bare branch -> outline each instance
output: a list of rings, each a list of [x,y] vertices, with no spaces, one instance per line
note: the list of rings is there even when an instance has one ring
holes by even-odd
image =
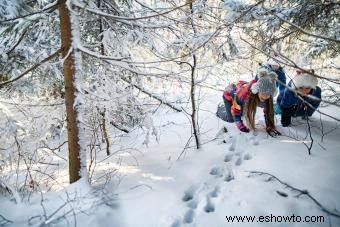
[[[309,190],[302,190],[290,185],[290,184],[284,182],[275,176],[269,173],[260,171],[246,171],[253,174],[264,175],[266,175],[270,177],[270,179],[268,180],[274,179],[283,185],[289,188],[294,191],[298,192],[300,197],[300,195],[304,195],[311,199],[317,206],[321,208],[322,211],[328,214],[337,218],[340,218],[340,214],[333,212],[326,208],[317,200],[307,191]]]
[[[119,130],[125,133],[129,133],[129,130],[121,127],[122,126],[120,126],[116,124],[112,121],[110,121],[110,124]]]
[[[134,87],[141,91],[142,92],[159,101],[163,104],[177,111],[177,112],[181,112],[182,110],[174,105],[164,100],[156,95],[151,93],[152,92],[147,91],[143,88],[136,84],[124,77],[121,77],[122,80],[130,84]]]
[[[14,222],[6,218],[2,215],[0,213],[0,226],[5,226],[10,224]]]
[[[54,151],[59,150],[60,152],[60,148],[65,144],[69,142],[67,141],[65,141],[58,146],[59,147],[53,148],[48,147],[48,145],[44,142],[43,141],[44,147],[40,147],[39,149],[46,149],[50,150],[53,154],[62,159],[65,161],[67,161],[67,159],[61,156]]]
[[[192,138],[193,138],[193,137],[192,133],[191,135],[187,141],[187,142],[179,156],[178,155],[177,161],[180,159],[183,154],[185,154],[185,152],[189,146],[190,143]]]
[[[311,128],[308,115],[305,113],[306,121],[307,119],[308,133],[311,140],[311,142],[309,146],[307,146],[309,155],[311,155],[311,150],[313,146],[314,140],[312,136]]]

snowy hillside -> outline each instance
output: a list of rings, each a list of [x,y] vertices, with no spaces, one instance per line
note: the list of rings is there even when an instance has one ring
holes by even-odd
[[[289,227],[340,227],[340,45],[339,0],[217,0],[171,0],[161,1],[137,0],[0,0],[0,227],[183,227],[266,226]]]
[[[203,148],[197,151],[193,146],[183,150],[187,142],[190,131],[190,125],[183,114],[170,112],[164,108],[158,111],[154,117],[154,123],[159,133],[159,143],[155,137],[150,137],[149,147],[143,145],[144,138],[136,131],[123,140],[128,144],[135,144],[138,148],[132,152],[128,151],[119,154],[121,159],[100,157],[96,169],[116,169],[115,175],[107,185],[91,188],[82,181],[67,187],[61,191],[44,194],[34,193],[29,200],[23,202],[1,198],[0,212],[3,217],[1,224],[5,226],[106,226],[148,227],[153,226],[249,226],[251,221],[238,222],[229,220],[225,217],[241,216],[256,217],[251,226],[340,226],[339,210],[340,206],[340,177],[339,173],[340,149],[338,124],[332,120],[322,117],[322,125],[318,115],[312,117],[311,121],[313,140],[313,145],[310,156],[306,147],[303,143],[310,144],[310,138],[306,137],[307,126],[303,120],[297,119],[293,122],[294,126],[287,128],[277,127],[284,134],[277,138],[270,137],[260,129],[257,133],[240,133],[233,124],[222,122],[213,114],[219,95],[211,95],[200,108],[210,110],[201,115]],[[275,220],[273,216],[292,217],[301,217],[301,222],[297,219],[286,222],[282,219]],[[308,215],[320,222],[308,223],[303,222]],[[257,118],[259,129],[263,123],[263,118],[260,113]],[[268,222],[257,222],[261,216]],[[327,112],[332,112],[332,108],[322,108]],[[227,126],[228,132],[223,133],[223,126]],[[294,139],[299,137],[305,139],[298,141]],[[322,142],[322,128],[325,135]]]

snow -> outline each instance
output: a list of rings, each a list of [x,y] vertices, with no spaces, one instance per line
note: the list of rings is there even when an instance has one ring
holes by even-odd
[[[304,146],[286,138],[273,139],[261,132],[257,136],[238,133],[233,127],[228,127],[233,138],[227,137],[228,144],[211,143],[199,151],[189,151],[185,157],[179,161],[173,161],[173,154],[168,159],[169,153],[168,149],[156,146],[148,150],[148,156],[141,160],[139,158],[140,163],[155,163],[149,159],[158,159],[157,164],[153,164],[142,170],[133,174],[140,176],[136,179],[141,179],[144,171],[158,173],[159,177],[165,177],[172,180],[156,181],[152,179],[145,179],[139,183],[147,184],[152,188],[140,187],[136,197],[136,192],[130,192],[128,196],[124,195],[129,201],[121,202],[126,212],[144,207],[146,203],[154,206],[140,210],[134,218],[129,218],[127,226],[138,226],[141,222],[145,226],[181,226],[186,222],[190,222],[188,226],[226,226],[225,215],[301,215],[322,215],[328,218],[319,208],[305,197],[295,198],[296,193],[275,182],[265,182],[265,177],[252,176],[246,171],[262,171],[270,173],[298,188],[306,189],[327,207],[331,210],[339,209],[340,202],[338,198],[339,192],[339,177],[337,173],[338,168],[339,156],[336,152],[340,148],[335,136],[327,141],[326,151],[316,148],[310,157]],[[282,191],[288,194],[287,198],[282,197],[275,191]],[[163,160],[164,168],[159,166],[159,159]],[[282,226],[282,222],[275,225],[272,222],[270,226]],[[314,226],[328,226],[328,222]],[[233,226],[247,226],[235,222]],[[333,225],[340,222],[332,218]],[[150,215],[150,209],[156,216]],[[234,174],[236,179],[231,179]],[[264,226],[259,224],[253,226]],[[167,164],[171,169],[166,168]]]
[[[306,134],[306,125],[302,119],[293,120],[294,126],[287,128],[277,127],[285,135],[274,139],[261,130],[263,123],[262,111],[258,111],[258,132],[248,134],[240,133],[233,124],[225,123],[218,119],[213,112],[220,95],[205,95],[205,99],[200,108],[213,110],[201,113],[199,120],[201,127],[203,146],[201,150],[196,150],[193,143],[182,153],[190,134],[190,124],[183,113],[169,112],[166,108],[162,108],[144,123],[149,133],[152,128],[160,135],[148,137],[148,146],[143,145],[145,137],[141,137],[139,129],[131,132],[129,136],[122,139],[121,143],[136,144],[138,151],[120,153],[120,161],[116,162],[114,158],[102,156],[98,159],[96,171],[101,172],[112,170],[117,174],[103,189],[97,186],[90,187],[83,179],[58,191],[35,193],[27,200],[17,203],[1,196],[0,215],[13,222],[7,226],[46,226],[50,225],[57,226],[103,226],[180,226],[249,226],[249,223],[228,223],[226,216],[241,215],[249,215],[257,217],[263,216],[269,218],[274,215],[279,216],[324,216],[325,223],[295,223],[273,222],[269,223],[255,222],[252,226],[339,226],[340,219],[325,213],[309,198],[289,188],[268,176],[250,173],[252,171],[259,171],[271,174],[293,187],[308,191],[325,209],[338,214],[340,209],[340,183],[339,168],[340,156],[339,129],[334,130],[322,139],[320,120],[317,114],[311,118],[311,122],[314,142],[310,156],[302,142],[310,143],[309,138]],[[334,120],[322,117],[325,132],[339,126]],[[321,107],[322,111],[334,114],[334,107]],[[222,133],[223,126],[228,127],[228,133]],[[303,139],[297,141],[291,136],[298,136]]]
[[[72,19],[72,47],[66,56],[73,53],[76,61],[75,87],[77,91],[74,106],[78,111],[79,143],[81,147],[82,179],[69,186],[68,168],[67,137],[64,100],[39,100],[29,96],[40,86],[45,87],[45,83],[32,83],[20,94],[8,92],[0,98],[0,226],[98,226],[139,227],[167,226],[171,227],[192,226],[340,226],[340,171],[339,114],[338,107],[321,106],[320,110],[335,117],[331,119],[316,113],[311,119],[312,143],[304,120],[294,119],[292,128],[281,128],[277,117],[278,130],[284,134],[274,139],[264,132],[262,110],[257,111],[258,131],[247,134],[239,132],[233,124],[223,122],[215,116],[216,107],[221,100],[222,92],[214,92],[226,85],[229,80],[243,79],[249,81],[250,75],[242,67],[252,68],[254,64],[241,58],[234,62],[222,47],[226,45],[223,31],[226,25],[234,23],[236,19],[245,22],[255,19],[262,19],[267,11],[256,7],[255,11],[239,18],[249,5],[244,5],[245,1],[225,1],[221,15],[223,23],[217,22],[212,28],[185,32],[177,24],[190,18],[179,12],[161,11],[170,21],[163,20],[153,11],[137,11],[129,1],[119,6],[123,16],[114,15],[111,11],[98,9],[94,1],[67,1]],[[41,57],[47,57],[54,47],[59,48],[57,14],[48,16],[41,13],[16,19],[11,35],[2,39],[2,43],[0,60],[6,62],[12,59],[6,52],[13,46],[6,43],[16,41],[16,31],[20,33],[35,20],[41,18],[45,20],[36,24],[32,40],[24,41],[17,48],[29,62],[35,63]],[[191,51],[200,56],[196,79],[200,101],[198,119],[201,134],[202,148],[195,149],[190,120],[185,112],[190,112],[186,74],[191,70],[184,64],[170,63],[170,59],[179,60],[179,56]],[[83,27],[89,21],[95,20],[100,16],[119,29],[106,30],[101,34],[106,56],[95,52],[100,43],[89,44],[84,33],[94,31]],[[260,218],[310,216],[324,217],[324,222],[315,223],[291,222],[231,222],[227,219],[236,215]],[[26,14],[20,11],[22,0],[12,1],[2,0],[0,15],[5,20]],[[178,113],[159,103],[143,102],[147,95],[139,94],[132,86],[138,86],[161,100],[165,100],[184,112]],[[110,142],[110,156],[105,153],[106,145],[98,129],[98,121],[106,119]],[[125,134],[110,126],[111,116],[117,114],[124,126],[128,126],[130,132]],[[314,39],[308,53],[320,53],[330,43]],[[8,70],[12,79],[20,75],[25,64],[13,62]],[[194,7],[200,15],[205,12],[207,1],[196,1]],[[278,28],[279,20],[273,19],[266,22],[271,35]],[[43,7],[42,11],[54,5],[57,1],[38,0],[38,5]],[[287,19],[297,11],[283,8],[277,14]],[[54,63],[45,63],[43,72],[51,65],[62,76],[59,69],[62,59]],[[132,79],[128,87],[116,81],[123,76]],[[237,39],[228,43],[242,52],[244,48]],[[240,32],[237,28],[226,37],[233,38]],[[90,13],[89,18],[76,16],[80,7],[81,14]],[[214,64],[224,55],[227,64]],[[160,7],[171,7],[165,2],[154,3]],[[307,55],[296,63],[303,64],[308,60]],[[107,109],[105,119],[97,117]],[[328,63],[336,67],[337,63],[328,58]],[[296,58],[301,57],[302,48],[296,52]],[[47,72],[45,81],[54,78]],[[138,123],[130,122],[129,113]],[[310,156],[306,147],[312,145]],[[154,33],[150,32],[155,28],[163,28]],[[86,56],[92,56],[95,61],[88,60]],[[332,30],[327,34],[338,34]],[[103,60],[106,64],[99,63],[98,59]],[[0,27],[0,34],[6,30]],[[154,110],[148,106],[158,106]],[[205,85],[213,89],[204,89]]]
[[[15,1],[11,0],[3,0],[2,4],[0,4],[0,14],[1,18],[7,19],[12,18],[13,18],[19,15],[18,8],[18,6],[22,5],[22,1],[20,0]]]

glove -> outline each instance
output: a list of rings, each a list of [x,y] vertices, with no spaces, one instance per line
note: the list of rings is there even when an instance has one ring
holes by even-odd
[[[251,131],[246,127],[244,127],[239,130],[242,132],[249,133]]]
[[[272,137],[276,137],[282,135],[281,133],[274,128],[268,128],[267,126],[266,130],[268,134]]]
[[[246,132],[247,133],[251,131],[244,125],[242,121],[238,121],[237,123],[236,121],[237,128],[242,132]]]

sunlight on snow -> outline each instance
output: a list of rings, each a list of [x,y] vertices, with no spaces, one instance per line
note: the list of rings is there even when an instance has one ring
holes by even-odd
[[[149,178],[153,180],[159,181],[163,180],[164,181],[173,181],[174,179],[173,177],[169,177],[157,176],[152,173],[143,173],[142,176],[146,178]]]
[[[96,171],[105,170],[109,168],[113,169],[117,169],[118,171],[119,172],[125,174],[133,174],[141,171],[140,170],[140,169],[136,167],[138,166],[124,165],[116,163],[104,163],[106,164],[101,164],[96,166]]]
[[[302,140],[300,141],[292,140],[281,140],[281,142],[288,143],[311,143],[310,139],[309,141]]]

